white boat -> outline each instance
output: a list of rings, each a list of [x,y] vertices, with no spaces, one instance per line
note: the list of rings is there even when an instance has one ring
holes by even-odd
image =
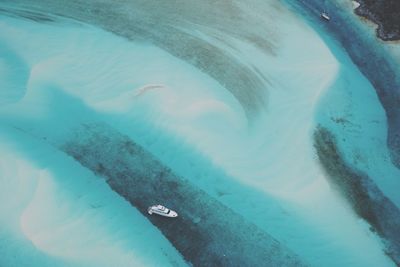
[[[328,21],[330,20],[330,19],[329,15],[325,12],[323,12],[320,14],[321,18],[322,18]]]
[[[162,216],[169,217],[178,217],[178,216],[177,212],[176,212],[161,205],[153,205],[155,206],[151,206],[148,208],[148,212],[151,216],[154,213]]]

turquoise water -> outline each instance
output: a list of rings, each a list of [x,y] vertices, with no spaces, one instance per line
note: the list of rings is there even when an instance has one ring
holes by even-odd
[[[353,168],[365,172],[383,194],[399,208],[400,202],[397,192],[399,171],[391,162],[386,144],[387,130],[386,116],[373,87],[352,62],[343,49],[315,19],[297,15],[287,6],[274,1],[222,4],[218,8],[207,2],[189,2],[172,5],[150,2],[110,4],[94,3],[90,7],[75,0],[62,7],[55,3],[44,3],[31,6],[29,2],[19,1],[2,5],[0,25],[0,83],[1,195],[0,216],[0,266],[21,266],[32,262],[38,266],[243,266],[294,266],[299,264],[314,266],[395,266],[392,260],[385,252],[384,242],[354,210],[348,200],[333,188],[315,150],[313,136],[317,126],[324,126],[337,137],[337,145],[347,163]],[[161,220],[145,215],[151,200],[169,205],[181,215],[177,221]]]

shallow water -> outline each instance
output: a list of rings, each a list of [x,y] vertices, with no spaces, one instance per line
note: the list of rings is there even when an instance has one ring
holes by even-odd
[[[89,6],[78,1],[61,4],[56,2],[31,4],[24,1],[2,4],[0,26],[0,80],[1,196],[3,204],[13,197],[9,193],[18,190],[11,207],[0,205],[1,239],[12,247],[0,242],[0,265],[17,266],[35,257],[37,266],[179,266],[192,264],[196,266],[237,265],[293,266],[301,264],[315,266],[395,266],[385,251],[385,244],[352,207],[352,203],[330,184],[329,175],[321,164],[314,146],[314,131],[322,125],[335,136],[342,158],[352,169],[366,173],[384,196],[398,208],[400,201],[397,193],[399,170],[392,164],[386,144],[387,127],[386,116],[372,85],[361,73],[335,39],[311,17],[296,15],[290,7],[274,1],[251,1],[246,5],[236,2],[213,5],[207,2],[184,2],[171,5],[142,1],[109,4],[95,1]],[[170,205],[181,214],[178,221],[170,222],[147,216],[145,210],[152,200]],[[134,152],[124,153],[127,142]]]

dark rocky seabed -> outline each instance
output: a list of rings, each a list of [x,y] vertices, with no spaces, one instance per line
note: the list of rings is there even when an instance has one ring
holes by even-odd
[[[180,178],[149,156],[143,156],[144,152],[127,138],[104,128],[95,126],[87,129],[87,139],[75,140],[65,145],[64,150],[94,172],[105,177],[107,181],[113,189],[135,206],[142,210],[149,201],[146,197],[149,191],[163,196],[166,192],[159,191],[150,184],[145,184],[143,176],[160,177],[165,179],[166,187],[172,187],[179,192],[180,187],[184,193],[191,192],[199,198],[199,203],[207,202],[207,206],[213,205],[218,209],[223,209],[214,200],[208,199],[200,192],[195,192]],[[354,62],[374,86],[387,115],[389,128],[387,144],[390,149],[392,162],[400,169],[400,79],[396,64],[388,53],[381,49],[357,29],[353,27],[343,11],[335,11],[335,4],[330,1],[288,1],[298,10],[319,19],[315,11],[308,8],[310,3],[322,10],[328,10],[333,20],[324,26],[328,28],[346,50]],[[375,231],[387,241],[387,253],[400,267],[400,226],[400,213],[398,208],[386,198],[366,175],[351,169],[342,159],[334,137],[327,129],[317,128],[314,136],[317,153],[322,164],[331,178],[331,182],[350,204],[358,215],[368,221]],[[293,266],[302,264],[295,255],[272,238],[258,230],[255,226],[243,224],[246,230],[255,233],[246,237],[243,232],[234,233],[237,226],[231,222],[229,234],[225,238],[203,235],[211,232],[206,228],[227,226],[227,220],[215,217],[212,225],[204,225],[204,231],[195,232],[197,218],[188,219],[183,216],[180,223],[186,225],[187,235],[178,235],[173,228],[167,226],[158,218],[152,218],[152,222],[158,227],[189,261],[196,265],[234,265],[222,256],[212,252],[221,252],[223,244],[229,244],[231,251],[246,250],[250,253],[246,263],[257,263],[266,253],[277,256],[271,258],[270,266]],[[378,25],[377,36],[384,41],[400,40],[400,1],[391,0],[381,1],[372,1],[356,0],[362,5],[354,11],[359,15],[369,19]],[[133,161],[139,160],[134,154],[140,155],[152,162],[152,166],[160,166],[153,174],[142,173],[134,167]],[[193,248],[207,245],[210,247],[202,253],[211,253],[210,262],[200,262],[201,256],[199,250]],[[35,13],[16,14],[39,22],[51,22],[46,17],[35,15]],[[116,162],[100,157],[99,147],[116,156],[111,158]],[[244,73],[239,80],[243,83],[252,80],[246,78],[247,70],[234,70],[233,72]],[[188,245],[187,236],[197,234],[197,243]],[[201,67],[208,60],[205,58],[193,63]],[[130,184],[136,179],[140,180],[141,189]],[[235,241],[239,241],[249,247],[235,247]],[[177,199],[184,200],[189,197],[182,193]],[[205,216],[213,216],[198,206]],[[242,221],[232,213],[232,221]],[[129,33],[116,32],[120,35],[129,35]],[[248,107],[248,114],[252,113],[251,107]],[[125,151],[118,154],[115,149]],[[251,245],[256,241],[260,246]],[[258,87],[252,83],[249,87]],[[233,94],[241,94],[235,90]],[[307,6],[301,4],[307,2]],[[125,166],[133,166],[131,169]],[[134,177],[131,181],[128,177]],[[172,205],[179,203],[168,203]]]
[[[378,37],[385,41],[393,41],[400,40],[400,1],[396,0],[355,0],[361,5],[355,9],[355,13],[372,21],[378,25],[377,34]]]
[[[195,266],[305,266],[299,257],[270,235],[259,229],[206,193],[192,185],[160,162],[152,155],[129,138],[108,126],[103,124],[90,124],[75,130],[75,137],[61,145],[61,149],[74,158],[85,167],[91,170],[97,175],[104,177],[110,187],[128,201],[146,216],[148,203],[161,202],[170,207],[179,208],[179,217],[172,221],[162,217],[152,216],[148,218],[161,231],[188,262]]]
[[[371,230],[375,232],[385,240],[386,246],[386,252],[398,266],[400,262],[400,209],[384,195],[368,175],[353,169],[344,161],[339,148],[337,146],[335,138],[330,131],[320,126],[318,126],[314,134],[315,141],[314,145],[321,163],[328,175],[331,184],[350,204],[357,214],[371,225]]]
[[[346,50],[353,61],[373,85],[385,110],[388,122],[388,133],[387,144],[391,154],[391,160],[396,167],[400,169],[400,75],[398,65],[389,53],[380,46],[373,38],[369,38],[362,30],[353,25],[346,12],[339,10],[334,1],[327,1],[301,0],[299,1],[288,1],[298,10],[308,16],[312,16],[318,19],[318,12],[325,9],[330,15],[332,20],[321,27],[327,27]],[[400,213],[398,208],[380,192],[376,185],[364,174],[356,170],[352,170],[342,157],[334,136],[329,130],[319,126],[314,132],[314,144],[320,161],[330,178],[329,182],[350,204],[355,212],[362,218],[368,221],[374,231],[386,241],[386,253],[392,258],[396,265],[400,267]],[[397,40],[400,36],[400,1],[389,0],[375,1],[366,1],[360,0],[361,5],[355,10],[356,14],[366,16],[379,25],[376,36],[384,40]]]

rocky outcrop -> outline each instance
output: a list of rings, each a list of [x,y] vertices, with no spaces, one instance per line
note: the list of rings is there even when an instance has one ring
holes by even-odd
[[[361,5],[355,9],[355,13],[360,16],[364,17],[372,21],[378,25],[377,32],[378,37],[385,41],[389,41],[400,40],[400,1],[394,0],[356,0]]]

